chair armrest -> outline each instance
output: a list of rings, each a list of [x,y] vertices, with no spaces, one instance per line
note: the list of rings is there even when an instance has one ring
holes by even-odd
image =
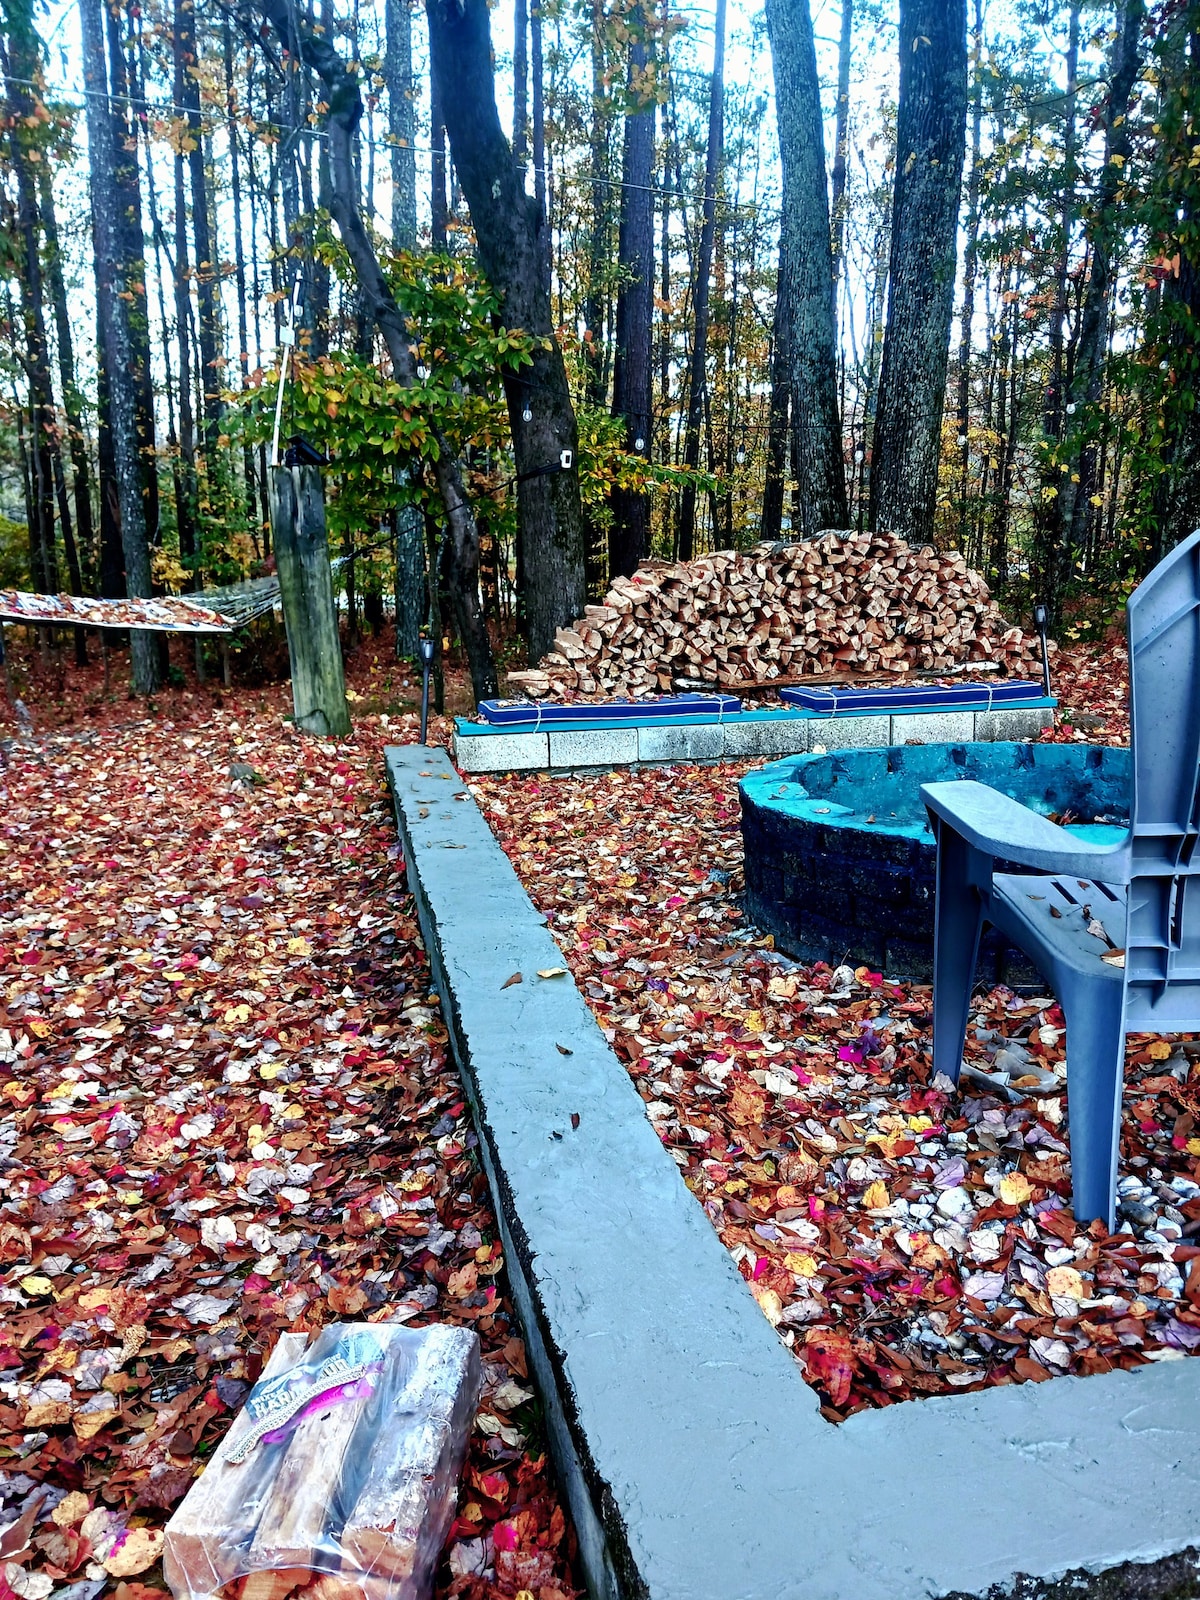
[[[1078,877],[1118,884],[1128,882],[1130,867],[1129,841],[1106,847],[1093,846],[988,785],[972,780],[960,780],[922,785],[921,794],[927,809],[974,847],[988,856],[1043,871],[1071,873]]]

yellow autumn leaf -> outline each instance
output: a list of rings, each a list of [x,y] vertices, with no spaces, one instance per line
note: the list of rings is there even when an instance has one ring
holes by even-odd
[[[810,1254],[797,1252],[788,1252],[785,1257],[785,1266],[797,1276],[808,1279],[814,1278],[818,1273],[819,1265],[815,1257]]]
[[[39,1275],[30,1275],[20,1280],[20,1288],[26,1294],[33,1296],[44,1296],[52,1293],[52,1284],[49,1278]]]
[[[743,1018],[743,1023],[747,1030],[754,1033],[762,1033],[765,1027],[761,1012],[753,1010],[746,1013]]]
[[[302,937],[296,937],[289,940],[286,946],[288,953],[302,956],[312,954],[312,947],[307,939]]]
[[[1032,1192],[1031,1186],[1025,1176],[1019,1172],[1007,1175],[1002,1179],[999,1189],[1000,1198],[1006,1205],[1021,1206],[1027,1202]]]
[[[116,1577],[129,1577],[145,1571],[159,1559],[165,1540],[164,1531],[146,1528],[131,1528],[124,1533],[101,1563],[109,1574]]]
[[[543,979],[554,979],[567,975],[567,969],[563,967],[553,967],[544,969],[538,969],[537,976]]]
[[[167,981],[175,983],[184,981],[186,975],[181,971],[173,970],[164,972],[163,976]]]
[[[259,1068],[259,1074],[262,1079],[269,1081],[279,1076],[284,1069],[284,1063],[280,1062],[269,1062]]]
[[[1084,1298],[1085,1291],[1082,1276],[1076,1269],[1069,1266],[1058,1266],[1047,1272],[1046,1287],[1051,1296],[1080,1300]]]
[[[222,1020],[229,1023],[240,1023],[248,1021],[250,1016],[250,1008],[248,1004],[243,1003],[226,1008]]]
[[[1169,1059],[1172,1052],[1172,1047],[1167,1041],[1157,1040],[1148,1047],[1148,1054],[1151,1060],[1162,1061]]]
[[[51,1100],[70,1097],[76,1093],[76,1084],[71,1081],[64,1081],[46,1093],[45,1098]]]
[[[1200,1156],[1200,1138],[1192,1138],[1187,1141],[1186,1148],[1188,1153],[1194,1156]]]
[[[777,1326],[782,1317],[783,1305],[781,1298],[775,1290],[761,1284],[752,1284],[751,1290],[762,1311],[772,1326]]]
[[[907,1124],[910,1130],[915,1133],[920,1133],[931,1129],[934,1125],[933,1120],[926,1116],[910,1116],[907,1120]]]
[[[885,1183],[881,1180],[875,1180],[869,1185],[864,1194],[863,1199],[864,1206],[868,1209],[875,1209],[884,1208],[890,1205],[891,1201],[889,1193]]]

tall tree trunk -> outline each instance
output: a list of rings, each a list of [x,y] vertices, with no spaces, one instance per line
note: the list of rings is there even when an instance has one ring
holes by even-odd
[[[842,0],[841,25],[838,61],[838,92],[835,119],[835,148],[831,176],[832,265],[836,319],[837,309],[837,294],[844,254],[849,116],[849,95],[853,40],[854,0]]]
[[[102,0],[79,0],[87,113],[89,173],[97,266],[97,297],[104,307],[105,348],[100,353],[107,384],[115,483],[118,499],[127,593],[131,597],[150,595],[151,590],[146,505],[143,490],[143,462],[138,423],[137,375],[131,327],[131,275],[139,266],[124,254],[127,242],[119,223],[122,195],[118,185],[118,155],[105,73]],[[132,681],[136,693],[149,694],[159,685],[158,654],[153,634],[140,630],[131,631]]]
[[[392,234],[394,248],[410,251],[417,249],[417,224],[415,83],[413,77],[411,0],[386,0],[386,46],[385,69],[388,97],[388,123],[391,142]],[[425,611],[424,524],[419,506],[406,504],[395,510],[395,653],[398,659],[417,656]]]
[[[512,142],[513,156],[519,172],[523,175],[528,155],[529,132],[528,123],[528,0],[514,0],[513,89],[513,131]]]
[[[1178,145],[1173,141],[1162,148],[1160,160],[1167,198],[1177,202],[1165,235],[1157,241],[1162,256],[1175,265],[1163,284],[1160,310],[1151,329],[1155,344],[1150,353],[1150,370],[1158,377],[1165,361],[1168,368],[1163,380],[1165,434],[1152,494],[1151,555],[1157,560],[1200,525],[1200,408],[1193,401],[1200,380],[1200,248],[1197,244],[1197,182],[1195,172],[1177,160]],[[1178,81],[1171,85],[1171,120],[1192,132],[1196,126],[1190,92],[1200,73],[1200,31],[1191,31],[1186,43],[1186,56],[1179,62]]]
[[[72,500],[74,511],[74,538],[69,517],[62,519],[65,551],[72,592],[80,596],[88,591],[88,573],[94,560],[94,530],[91,497],[91,474],[79,392],[75,384],[73,342],[50,173],[46,164],[41,162],[38,175],[40,220],[44,245],[45,269],[55,326],[60,386],[72,472]],[[85,665],[87,660],[86,630],[75,629],[76,664]]]
[[[411,251],[417,248],[417,226],[415,85],[413,75],[411,0],[386,0],[386,39],[385,72],[388,100],[388,123],[392,192],[391,228],[394,248]]]
[[[965,151],[967,56],[966,0],[900,0],[900,76],[887,321],[876,426],[870,514],[872,525],[920,542],[930,541],[934,531],[942,422],[957,261],[956,244],[961,177]]]
[[[781,230],[778,263],[776,300],[772,330],[766,469],[760,537],[769,542],[781,538],[784,491],[788,464],[790,398],[790,354],[789,335],[791,312],[788,302],[791,290],[791,272],[786,259],[784,241]]]
[[[631,104],[625,118],[619,240],[620,283],[617,297],[613,414],[624,422],[626,450],[652,460],[653,357],[652,334],[654,283],[654,198],[653,194],[655,107],[652,81],[648,76],[647,19],[641,4],[636,4],[628,19],[631,35],[627,89]],[[646,492],[617,486],[610,497],[613,520],[609,536],[609,575],[630,575],[650,550],[650,500]]]
[[[199,349],[202,379],[201,409],[203,446],[206,469],[211,485],[217,464],[217,439],[222,415],[218,283],[219,274],[211,236],[199,83],[193,70],[199,65],[195,28],[194,0],[175,0],[176,66],[176,92],[186,116],[188,131],[187,163],[191,194],[192,235],[195,248],[195,276],[197,291]]]
[[[16,227],[24,350],[20,358],[26,375],[29,428],[29,489],[27,508],[31,582],[36,591],[54,593],[59,588],[54,515],[55,498],[54,447],[58,431],[46,336],[44,283],[41,260],[41,220],[34,172],[41,155],[30,147],[33,131],[41,126],[31,85],[41,79],[40,54],[31,19],[14,8],[8,12],[9,29],[4,62],[5,86],[9,109],[6,145],[17,183]]]
[[[175,479],[177,531],[181,563],[190,570],[195,581],[203,559],[197,540],[197,497],[191,339],[191,284],[185,154],[177,149],[174,160],[175,246],[174,259],[174,296],[179,375],[179,469]],[[185,105],[188,60],[187,47],[190,24],[179,15],[188,0],[176,0],[175,25],[173,31],[174,67],[174,94],[177,105]]]
[[[1091,261],[1081,312],[1075,362],[1069,387],[1069,404],[1073,405],[1062,448],[1071,471],[1062,474],[1062,528],[1057,567],[1058,579],[1052,590],[1051,605],[1060,608],[1063,589],[1083,540],[1088,510],[1096,488],[1097,450],[1106,365],[1105,356],[1111,299],[1115,287],[1117,258],[1126,223],[1123,197],[1127,182],[1125,170],[1133,150],[1127,116],[1141,61],[1142,33],[1146,15],[1145,0],[1125,0],[1120,9],[1120,28],[1113,47],[1113,67],[1104,115],[1105,151],[1088,230],[1091,249]]]
[[[959,545],[962,549],[966,544],[970,457],[970,376],[972,337],[975,309],[980,221],[983,45],[983,0],[973,0],[971,119],[971,157],[967,189],[967,228],[963,262],[963,292],[957,365],[957,414],[960,479],[959,490]]]
[[[223,50],[225,70],[227,129],[229,152],[231,195],[233,217],[236,305],[238,344],[238,360],[242,389],[247,389],[250,370],[248,323],[247,316],[247,280],[243,237],[242,180],[237,118],[238,105],[233,44],[233,30],[227,14],[222,17]],[[252,528],[258,519],[253,448],[247,437],[242,446],[245,502],[248,520]]]
[[[800,511],[799,531],[807,538],[824,528],[845,528],[848,518],[841,427],[838,404],[834,283],[820,93],[809,0],[766,0],[776,87],[776,109],[783,173],[783,213],[781,258],[787,261],[790,278],[786,302],[789,313],[790,400]]]
[[[1041,451],[1041,492],[1034,514],[1033,576],[1039,597],[1046,601],[1057,623],[1059,610],[1059,572],[1058,555],[1064,529],[1059,460],[1066,419],[1066,383],[1065,334],[1069,303],[1069,273],[1076,204],[1077,172],[1077,85],[1080,36],[1080,0],[1070,0],[1066,70],[1067,85],[1064,103],[1062,189],[1059,210],[1059,247],[1054,300],[1048,330],[1050,361],[1043,405]]]
[[[130,351],[135,381],[135,398],[146,531],[151,548],[159,543],[160,529],[155,427],[155,404],[144,252],[144,230],[137,140],[132,123],[133,104],[144,114],[144,100],[131,79],[120,7],[105,7],[107,34],[113,146],[116,167],[113,178],[119,209],[116,220],[123,260],[128,264],[126,283]]]
[[[518,504],[524,563],[526,616],[530,655],[536,660],[552,646],[556,628],[581,614],[586,594],[584,533],[578,478],[578,436],[564,362],[554,334],[546,272],[545,217],[537,202],[527,197],[499,122],[494,95],[488,0],[427,0],[433,72],[441,87],[442,103],[455,164],[470,210],[483,272],[500,298],[500,319],[506,326],[523,328],[540,342],[521,378],[506,373],[504,381],[518,477]]]
[[[693,309],[693,338],[689,378],[687,419],[685,430],[683,464],[693,474],[698,468],[707,363],[707,347],[711,270],[715,231],[716,193],[724,143],[724,65],[726,0],[717,0],[714,23],[714,65],[711,79],[702,226],[694,276]],[[677,548],[680,560],[692,560],[695,548],[696,484],[690,479],[683,486],[680,502]]]
[[[545,220],[548,216],[547,156],[545,134],[545,93],[543,63],[543,23],[540,0],[530,0],[530,65],[532,88],[532,155],[534,166],[534,197],[538,215]],[[551,233],[544,220],[540,264],[545,295],[549,297],[551,277]]]
[[[585,394],[588,405],[598,409],[604,406],[607,396],[606,334],[610,245],[609,206],[611,192],[608,167],[610,104],[606,86],[608,77],[604,37],[606,19],[603,0],[591,0],[591,42],[592,98],[590,124],[591,209],[587,256],[587,290],[583,302]]]
[[[262,0],[259,7],[286,48],[303,58],[321,77],[329,109],[326,123],[330,165],[330,206],[364,298],[387,347],[396,381],[409,387],[417,383],[415,348],[411,343],[408,328],[382,272],[360,212],[352,146],[363,108],[357,80],[326,37],[301,26],[296,30],[289,0]],[[458,626],[468,658],[474,691],[478,700],[497,694],[496,670],[479,596],[479,534],[467,497],[459,464],[445,438],[435,431],[439,452],[434,470],[450,534],[451,584]]]
[[[431,249],[444,253],[449,248],[447,227],[449,212],[447,193],[446,127],[440,86],[435,78],[431,78],[430,98],[431,114]]]

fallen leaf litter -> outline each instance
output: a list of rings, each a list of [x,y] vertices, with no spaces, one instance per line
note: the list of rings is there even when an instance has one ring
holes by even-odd
[[[891,982],[865,968],[806,966],[787,960],[741,918],[737,780],[753,763],[620,772],[576,780],[519,775],[473,779],[470,786],[538,908],[546,915],[582,992],[646,1102],[647,1114],[768,1318],[801,1362],[830,1419],[916,1397],[1178,1359],[1200,1345],[1200,1137],[1200,1042],[1129,1039],[1117,1233],[1077,1226],[1070,1210],[1063,1016],[1049,995],[1021,997],[1001,987],[976,998],[961,1091],[929,1079],[930,988]],[[1102,666],[1074,678],[1103,681]]]
[[[120,725],[20,739],[7,746],[0,865],[0,1600],[91,1600],[115,1586],[116,1600],[161,1600],[161,1527],[241,1404],[280,1331],[376,1317],[462,1322],[482,1335],[487,1382],[438,1595],[495,1600],[532,1589],[543,1600],[571,1597],[570,1534],[547,1469],[521,1342],[504,1290],[503,1259],[467,1113],[404,883],[382,765],[382,744],[416,736],[410,722],[365,717],[345,745],[299,739],[280,717],[284,699],[245,691],[212,708],[205,696],[164,696],[172,717],[142,720],[126,705]]]

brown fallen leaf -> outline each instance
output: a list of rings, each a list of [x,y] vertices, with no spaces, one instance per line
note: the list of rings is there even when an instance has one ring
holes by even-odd
[[[159,1559],[164,1545],[165,1535],[162,1529],[138,1528],[129,1528],[118,1540],[101,1564],[110,1575],[117,1577],[130,1577],[146,1570]]]
[[[501,986],[501,991],[509,987],[523,982],[523,974],[520,972],[516,972],[505,981]]]

